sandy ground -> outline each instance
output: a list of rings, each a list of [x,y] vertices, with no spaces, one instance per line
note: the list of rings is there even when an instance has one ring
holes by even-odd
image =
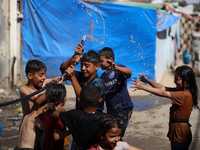
[[[123,140],[134,146],[141,148],[145,150],[170,150],[170,142],[166,136],[168,131],[169,111],[171,104],[169,99],[156,96],[143,91],[132,92],[132,89],[129,89],[129,92],[135,105],[130,122],[128,126]],[[20,104],[15,104],[0,108],[0,122],[3,126],[3,132],[1,137],[0,135],[0,150],[12,150],[17,143],[18,133],[19,124],[21,119],[21,114],[17,108],[20,108]],[[200,125],[200,111],[194,109],[191,115],[190,122],[192,126],[193,141],[191,145],[190,150],[196,150],[200,149],[200,133],[199,129]],[[65,106],[66,110],[73,109],[75,106],[75,95],[72,86],[66,86],[67,90],[67,102]],[[19,97],[19,93],[14,91],[4,91],[0,89],[0,101],[2,102],[11,100],[15,99]],[[170,69],[164,73],[162,81],[160,83],[167,86],[173,86],[173,74]],[[200,90],[200,78],[196,78],[199,88]],[[182,61],[180,59],[177,65],[182,65]]]

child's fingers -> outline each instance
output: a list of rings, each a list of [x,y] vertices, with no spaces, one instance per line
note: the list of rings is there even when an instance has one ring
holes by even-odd
[[[133,92],[137,90],[137,87],[135,86],[131,86],[132,89],[133,87]]]
[[[134,79],[131,80],[135,82],[134,83],[138,82]]]
[[[132,84],[136,85],[136,83],[134,82],[129,82]]]

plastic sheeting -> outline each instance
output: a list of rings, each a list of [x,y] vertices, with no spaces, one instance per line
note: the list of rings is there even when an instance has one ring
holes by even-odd
[[[66,1],[60,0],[23,0],[22,7],[24,16],[22,24],[22,47],[21,51],[22,55],[22,67],[25,71],[25,66],[28,60],[33,59],[37,59],[45,63],[47,67],[47,71],[46,75],[48,79],[56,76],[61,75],[59,68],[61,63],[73,55],[75,48],[85,34],[87,36],[84,47],[86,52],[92,49],[98,52],[102,47],[110,47],[114,50],[115,56],[115,62],[118,64],[124,64],[132,70],[132,78],[136,78],[139,73],[143,73],[149,78],[154,80],[155,76],[155,58],[156,36],[156,27],[157,15],[156,10],[148,8],[144,8],[117,4],[106,2],[102,4],[88,3],[78,0],[70,0]],[[101,75],[102,71],[100,68],[97,73]],[[77,70],[80,70],[80,65],[76,65]],[[93,33],[92,36],[88,36],[91,34],[91,28]],[[26,78],[25,73],[24,73],[22,78]]]
[[[156,28],[157,28],[157,32],[163,31],[167,29],[173,25],[179,18],[179,16],[175,16],[169,13],[164,12],[159,15],[158,13],[157,19],[157,23]]]

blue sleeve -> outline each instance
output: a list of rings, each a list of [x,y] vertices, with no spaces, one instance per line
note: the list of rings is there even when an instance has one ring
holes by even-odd
[[[119,75],[125,79],[129,79],[131,76],[132,75],[121,73],[123,72],[117,71],[121,74]],[[124,65],[120,64],[117,66],[121,67],[125,67],[128,68]]]

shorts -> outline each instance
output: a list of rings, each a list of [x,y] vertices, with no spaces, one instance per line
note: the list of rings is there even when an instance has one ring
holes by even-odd
[[[133,108],[128,108],[123,110],[119,112],[118,112],[115,114],[114,115],[121,125],[122,128],[122,132],[121,137],[123,137],[126,129],[127,127],[132,114]]]

